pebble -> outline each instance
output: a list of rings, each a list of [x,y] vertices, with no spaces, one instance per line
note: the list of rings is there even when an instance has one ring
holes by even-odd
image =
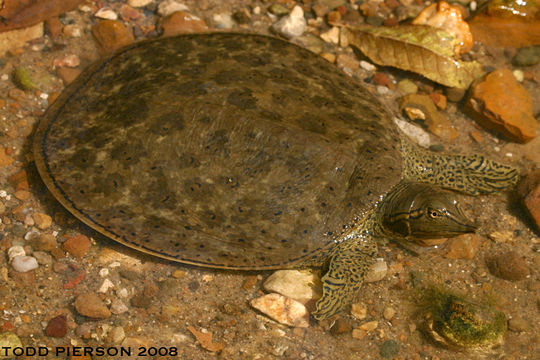
[[[25,250],[24,250],[23,246],[17,245],[10,247],[7,252],[8,257],[8,261],[11,262],[15,256],[25,256],[26,254]]]
[[[300,6],[295,6],[289,15],[283,17],[272,25],[272,29],[279,34],[280,34],[289,39],[302,35],[305,30],[307,23],[304,17],[304,12]]]
[[[112,20],[117,20],[118,18],[118,14],[108,7],[104,7],[100,9],[94,14],[95,17],[103,19]]]
[[[49,266],[52,265],[53,261],[52,256],[49,254],[45,252],[41,251],[34,251],[32,254],[33,257],[35,257],[38,263],[38,264],[43,265]]]
[[[517,66],[530,66],[538,64],[540,61],[540,44],[535,46],[525,47],[518,50],[516,54],[512,59],[512,63]]]
[[[207,31],[208,27],[204,21],[198,17],[188,13],[182,11],[178,11],[169,16],[164,20],[162,24],[163,32],[162,36],[170,36],[187,33],[202,32]]]
[[[11,332],[7,331],[8,332],[0,332],[0,349],[2,349],[2,353],[0,355],[0,359],[8,359],[15,358],[14,354],[13,354],[11,349],[18,347],[22,347],[23,346],[21,341],[17,335]]]
[[[404,95],[413,94],[418,92],[418,87],[415,83],[410,80],[406,79],[399,81],[397,85],[397,89]]]
[[[383,311],[383,316],[386,320],[390,320],[395,316],[396,312],[396,311],[394,308],[390,307],[386,307]]]
[[[352,326],[350,322],[346,319],[339,317],[334,323],[330,329],[331,334],[336,335],[337,335],[350,332],[352,330]]]
[[[0,167],[5,167],[10,165],[14,160],[6,153],[6,149],[1,147],[0,148]]]
[[[69,236],[63,245],[64,250],[65,250],[73,256],[79,258],[83,257],[88,251],[90,247],[90,240],[87,236],[80,234],[73,236]]]
[[[143,7],[152,3],[154,1],[152,0],[128,0],[128,5],[132,6],[133,7]]]
[[[370,268],[370,269],[366,275],[364,281],[369,283],[372,282],[376,282],[381,280],[385,278],[386,274],[387,274],[388,268],[386,261],[382,258],[377,258]]]
[[[72,54],[68,55],[56,58],[53,61],[53,66],[56,67],[68,67],[72,68],[76,67],[80,65],[80,57],[75,54]]]
[[[242,25],[244,24],[248,24],[250,22],[251,18],[250,12],[246,9],[244,8],[234,12],[232,16],[235,22]]]
[[[282,295],[295,300],[305,305],[309,303],[313,303],[322,296],[320,289],[321,289],[320,280],[316,274],[307,270],[302,271],[298,270],[279,270],[270,275],[263,285],[264,289],[269,292],[278,293]]]
[[[504,230],[500,231],[495,231],[489,234],[488,233],[488,238],[493,241],[497,243],[503,243],[510,242],[514,240],[514,232],[510,230]]]
[[[116,314],[121,314],[127,312],[129,309],[125,303],[121,300],[120,299],[116,299],[112,301],[110,309],[111,313]]]
[[[352,70],[350,71],[354,71],[358,69],[360,65],[360,63],[355,57],[345,54],[338,54],[336,58],[336,64],[341,68],[346,68]]]
[[[520,317],[512,317],[514,318],[508,320],[508,328],[510,331],[517,332],[525,332],[529,331],[531,327],[530,326],[529,322],[525,320]]]
[[[235,22],[230,13],[219,13],[213,15],[212,19],[215,24],[216,29],[230,29],[234,27],[235,26]]]
[[[372,72],[376,70],[376,66],[364,60],[361,60],[359,64],[361,68],[369,72]]]
[[[387,340],[379,347],[379,352],[381,356],[382,357],[386,359],[394,358],[398,353],[399,351],[399,345],[396,341],[392,340]]]
[[[532,99],[529,93],[516,79],[511,71],[507,69],[500,69],[492,72],[486,76],[484,80],[473,85],[468,99],[465,108],[475,119],[479,124],[487,128],[498,132],[515,141],[523,143],[530,141],[536,136],[536,132],[537,122],[533,115],[532,103]]]
[[[158,6],[158,11],[157,11],[160,16],[165,17],[170,15],[178,11],[189,11],[189,8],[184,4],[177,2],[174,0],[165,0],[161,2],[160,2]]]
[[[395,118],[394,120],[398,127],[408,136],[416,141],[416,143],[422,147],[427,148],[431,145],[430,135],[426,131],[420,127],[399,118]]]
[[[82,71],[79,69],[75,69],[67,67],[60,67],[56,69],[56,73],[62,80],[65,86],[66,85],[67,85],[74,81],[79,75]]]
[[[115,326],[110,332],[108,336],[108,339],[110,343],[115,344],[121,344],[121,343],[125,338],[125,332],[124,328],[120,326]]]
[[[111,317],[111,312],[103,302],[99,296],[94,293],[90,292],[81,294],[77,297],[74,303],[75,308],[77,312],[81,315],[91,318],[100,319],[105,319]]]
[[[492,274],[502,279],[516,281],[524,279],[530,272],[526,261],[517,253],[513,251],[507,251],[507,252],[495,255],[487,259],[486,261],[488,268]]]
[[[449,259],[465,259],[469,260],[473,259],[477,252],[480,246],[481,242],[481,236],[474,234],[465,234],[458,236],[454,237],[448,241],[448,245],[445,257]]]
[[[63,337],[66,335],[67,331],[67,320],[65,315],[60,315],[55,317],[50,320],[49,321],[45,330],[46,335],[48,336],[55,337]]]
[[[36,238],[31,239],[31,244],[33,248],[34,249],[38,251],[50,251],[55,248],[57,247],[57,242],[55,237],[51,234],[42,234]]]
[[[339,39],[340,31],[338,27],[332,27],[331,29],[327,31],[320,34],[321,39],[328,43],[337,44],[339,43]]]
[[[289,9],[282,5],[278,3],[275,3],[271,5],[270,6],[268,9],[269,12],[279,17],[286,15],[289,13]]]
[[[466,93],[466,89],[447,87],[445,90],[446,96],[449,101],[453,102],[457,102],[461,101],[464,97]]]
[[[107,54],[113,51],[134,42],[134,37],[132,31],[125,26],[121,21],[115,20],[103,20],[100,21],[92,27],[92,33],[98,44],[99,49],[102,54]]]
[[[27,272],[35,269],[39,267],[37,260],[34,257],[30,256],[16,256],[12,259],[11,264],[14,270],[18,272]]]
[[[436,106],[428,95],[422,94],[409,94],[399,99],[400,111],[404,112],[412,120],[420,120],[424,122],[430,132],[442,139],[448,141],[454,140],[459,134],[445,115],[437,110]]]
[[[39,213],[33,213],[32,217],[37,227],[42,230],[48,229],[52,224],[52,217],[46,214],[37,212]]]
[[[378,321],[374,320],[375,321],[371,321],[361,324],[359,327],[359,329],[369,332],[375,330],[378,326]]]
[[[276,293],[271,293],[255,299],[250,302],[251,306],[265,314],[274,320],[282,324],[295,327],[309,327],[309,314],[305,306],[299,302]]]
[[[356,319],[361,320],[365,319],[367,316],[367,308],[365,304],[359,303],[353,303],[351,307],[351,313]]]
[[[364,339],[367,334],[368,333],[364,330],[360,329],[353,329],[352,332],[352,338],[360,340]]]
[[[99,293],[106,293],[109,289],[114,288],[114,283],[108,279],[105,279],[98,290]]]
[[[524,206],[531,218],[535,223],[538,230],[540,230],[540,169],[539,169],[532,172],[525,177],[520,183],[518,187],[518,193],[522,200]]]

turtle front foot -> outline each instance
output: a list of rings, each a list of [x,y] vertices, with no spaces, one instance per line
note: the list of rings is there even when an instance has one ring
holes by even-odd
[[[445,167],[445,171],[454,172],[458,188],[457,190],[473,195],[494,193],[509,190],[515,186],[519,180],[519,173],[517,169],[487,158],[481,155],[473,155],[469,156],[461,155],[451,156],[451,163],[455,162],[455,169]]]
[[[331,259],[328,272],[322,277],[323,291],[323,295],[316,304],[316,310],[311,314],[318,320],[323,320],[331,317],[344,310],[351,304],[356,292],[361,286],[364,278],[375,259],[377,252],[377,248],[375,239],[366,233],[356,236],[348,237],[337,246]]]

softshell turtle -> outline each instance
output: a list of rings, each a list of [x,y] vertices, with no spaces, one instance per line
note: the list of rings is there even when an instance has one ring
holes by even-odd
[[[327,266],[323,281],[323,294],[313,315],[318,319],[329,318],[351,302],[377,252],[376,240],[386,237],[414,238],[445,237],[475,230],[459,209],[454,194],[440,188],[448,188],[472,195],[509,189],[517,182],[517,170],[481,156],[443,155],[422,150],[404,137],[396,127],[388,110],[364,87],[318,55],[280,39],[258,35],[215,33],[185,35],[133,44],[90,66],[50,107],[38,125],[34,142],[35,161],[40,174],[52,194],[76,217],[99,232],[127,246],[174,261],[208,267],[243,270]]]

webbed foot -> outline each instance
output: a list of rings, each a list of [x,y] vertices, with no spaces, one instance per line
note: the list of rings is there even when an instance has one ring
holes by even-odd
[[[329,270],[322,278],[323,288],[323,294],[317,303],[313,316],[318,320],[323,320],[329,318],[342,311],[351,304],[356,291],[361,287],[364,278],[367,272],[374,261],[377,253],[377,248],[375,240],[369,235],[365,233],[357,237],[348,238],[338,245],[330,261]]]

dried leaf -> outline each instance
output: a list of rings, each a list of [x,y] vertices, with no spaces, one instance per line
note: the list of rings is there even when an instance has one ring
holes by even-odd
[[[62,14],[75,8],[83,0],[5,0],[0,15],[0,32],[23,28],[34,25],[55,16]]]
[[[212,352],[218,352],[222,350],[223,350],[224,346],[222,343],[213,343],[212,340],[212,335],[213,334],[209,333],[202,332],[191,326],[187,326],[188,330],[192,333],[203,348]]]
[[[480,64],[476,62],[462,62],[454,58],[454,48],[460,41],[444,30],[426,26],[414,25],[402,25],[391,27],[366,27],[344,28],[350,44],[356,47],[374,62],[384,66],[391,66],[418,73],[429,79],[446,86],[466,89],[476,79],[484,74]]]

